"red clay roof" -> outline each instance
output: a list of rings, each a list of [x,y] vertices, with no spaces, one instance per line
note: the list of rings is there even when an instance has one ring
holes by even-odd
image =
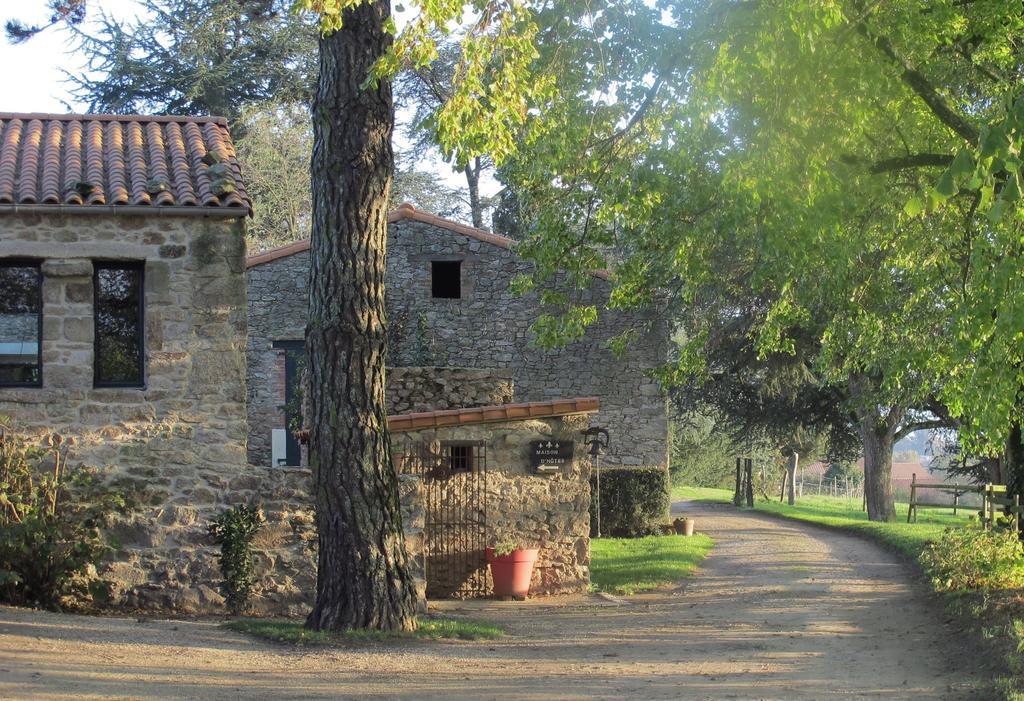
[[[516,242],[512,239],[417,210],[411,203],[404,203],[388,215],[388,222],[392,223],[406,219],[429,224],[482,241],[492,244],[504,249],[510,249]],[[248,257],[246,264],[247,268],[256,266],[298,253],[309,250],[310,246],[310,239],[306,238],[299,241],[259,253]]]
[[[537,418],[547,418],[575,414],[589,414],[599,410],[599,401],[596,397],[543,401],[470,408],[405,414],[388,416],[389,430],[396,432],[403,432],[429,428],[480,424]]]
[[[424,223],[494,245],[505,250],[512,249],[517,242],[513,239],[417,210],[411,203],[404,203],[388,215],[388,222],[392,223],[404,220],[409,220]],[[250,268],[301,252],[310,250],[310,239],[306,238],[299,241],[249,256],[245,267]],[[596,277],[607,280],[610,274],[604,270],[592,272]]]
[[[0,211],[26,206],[37,208],[119,206],[231,210],[243,215],[252,211],[225,119],[213,117],[192,117],[0,113]]]

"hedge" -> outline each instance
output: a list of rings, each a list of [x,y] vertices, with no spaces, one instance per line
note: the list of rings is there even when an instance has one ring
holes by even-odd
[[[615,467],[601,469],[601,535],[617,537],[640,537],[657,533],[657,525],[667,519],[670,503],[668,470],[658,467]],[[591,536],[597,536],[596,519],[597,493],[596,476],[591,474]]]

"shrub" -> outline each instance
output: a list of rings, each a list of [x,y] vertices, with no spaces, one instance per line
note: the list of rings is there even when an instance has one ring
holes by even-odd
[[[83,468],[68,471],[68,443],[58,434],[48,435],[44,447],[36,446],[15,431],[9,419],[0,416],[0,600],[9,603],[53,608],[95,601],[109,593],[109,583],[94,574],[105,555],[113,549],[104,536],[102,528],[109,526],[115,515],[127,511],[129,505],[125,493],[108,484],[102,471]]]
[[[244,504],[223,511],[209,526],[209,532],[215,543],[221,546],[220,565],[224,579],[221,587],[231,612],[238,615],[246,610],[256,580],[255,561],[252,546],[252,542],[264,523],[263,513],[258,509]]]
[[[1010,589],[1024,586],[1024,546],[1013,533],[997,530],[987,531],[974,527],[945,529],[943,539],[927,546],[920,555],[920,562],[932,580],[934,588],[939,591],[962,592],[966,591]]]
[[[619,537],[638,537],[655,534],[658,530],[657,525],[666,518],[669,508],[669,496],[668,473],[666,469],[657,467],[639,467],[633,468],[618,467],[601,469],[601,493],[600,497],[601,535]],[[596,508],[597,504],[596,475],[591,475],[592,496],[590,509],[591,521],[591,534],[596,535]]]

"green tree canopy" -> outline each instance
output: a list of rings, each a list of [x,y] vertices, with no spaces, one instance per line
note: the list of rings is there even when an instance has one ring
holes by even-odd
[[[561,14],[544,33],[541,61],[559,75],[560,100],[545,113],[546,125],[506,171],[533,217],[533,233],[522,248],[539,263],[533,284],[568,266],[581,285],[588,270],[613,264],[617,276],[612,305],[656,307],[677,321],[687,339],[665,379],[678,385],[722,370],[708,362],[722,332],[744,318],[746,341],[762,362],[781,356],[802,357],[818,383],[834,390],[863,438],[869,477],[879,489],[887,485],[892,442],[911,429],[955,421],[976,451],[1001,451],[1020,417],[1022,301],[1019,220],[1009,212],[1016,200],[1017,115],[1022,6],[1001,2],[868,3],[855,0],[589,5]],[[579,334],[595,313],[570,307],[542,318],[537,327],[544,341]],[[891,495],[881,494],[872,517],[891,518]]]
[[[75,97],[88,105],[91,112],[152,113],[224,116],[236,124],[244,109],[256,104],[309,104],[316,77],[316,22],[307,15],[292,13],[290,0],[142,0],[139,17],[129,20],[102,13],[93,18],[99,25],[95,31],[86,31],[80,23],[74,27],[78,50],[89,58],[85,75],[68,74]]]

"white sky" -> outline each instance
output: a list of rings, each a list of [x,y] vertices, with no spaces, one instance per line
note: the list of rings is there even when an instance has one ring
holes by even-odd
[[[52,28],[19,45],[10,45],[5,38],[0,38],[0,97],[0,111],[31,112],[54,112],[83,111],[85,106],[72,101],[63,71],[80,75],[84,68],[84,61],[72,53],[67,32]],[[49,14],[45,0],[1,0],[0,5],[0,23],[13,18],[22,20],[27,24],[37,24],[46,22]],[[138,13],[136,0],[90,0],[89,7],[90,14],[95,16],[100,9],[117,17],[130,18]]]

